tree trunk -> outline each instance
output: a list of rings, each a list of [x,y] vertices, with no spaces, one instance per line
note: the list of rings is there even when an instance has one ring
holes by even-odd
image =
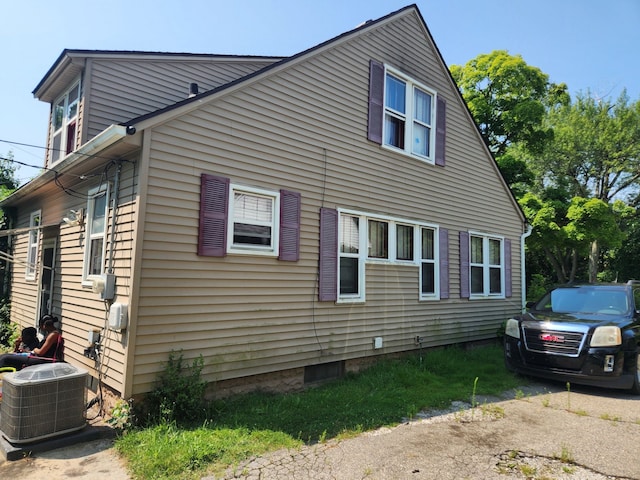
[[[591,247],[589,255],[589,283],[596,283],[597,279],[599,259],[600,250],[598,241],[594,240],[591,244]]]

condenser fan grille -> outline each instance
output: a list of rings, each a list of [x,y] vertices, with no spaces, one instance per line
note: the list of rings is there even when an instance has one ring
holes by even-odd
[[[3,383],[3,398],[0,404],[0,431],[10,442],[17,443],[33,441],[69,432],[83,428],[86,423],[85,413],[86,395],[86,371],[80,371],[74,368],[79,373],[53,378],[48,378],[22,382],[15,378],[16,374],[5,375]],[[42,365],[34,368],[47,367],[56,368],[51,365]],[[45,377],[49,375],[38,375]]]

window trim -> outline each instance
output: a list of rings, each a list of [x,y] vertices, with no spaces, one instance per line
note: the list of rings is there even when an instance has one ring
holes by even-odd
[[[30,281],[35,281],[37,274],[38,253],[40,249],[42,217],[42,212],[40,209],[32,212],[31,211],[29,223],[29,232],[25,273],[25,280]]]
[[[227,241],[227,253],[231,254],[250,255],[255,255],[277,257],[279,256],[280,240],[280,211],[281,191],[276,191],[230,183],[229,187]],[[234,220],[235,192],[245,193],[255,196],[267,197],[272,199],[271,224],[271,244],[268,248],[257,245],[243,245],[234,243]]]
[[[52,109],[50,127],[50,155],[51,165],[58,163],[70,153],[75,150],[75,140],[78,134],[78,123],[81,99],[82,88],[80,76],[71,83],[71,85],[62,95],[58,96],[52,104]],[[69,107],[69,94],[77,87],[78,89],[78,97],[75,102],[77,106],[74,117],[68,117]],[[55,125],[56,107],[62,100],[64,103],[61,122],[59,129],[54,129]],[[75,124],[72,149],[69,149],[69,126]],[[54,149],[56,135],[60,135],[60,145]]]
[[[98,278],[104,273],[106,255],[107,233],[107,227],[110,208],[109,204],[110,198],[110,183],[105,183],[88,190],[87,213],[86,220],[85,245],[83,259],[83,275],[82,286],[93,286],[92,280]],[[105,197],[104,228],[102,234],[96,234],[93,230],[93,219],[95,211],[95,200],[104,192]],[[98,238],[102,238],[102,260],[99,274],[89,274],[91,250],[92,241]]]
[[[436,133],[438,125],[438,96],[436,91],[391,66],[384,64],[384,79],[382,110],[382,147],[420,160],[430,164],[436,164]],[[429,125],[429,137],[428,141],[429,151],[426,156],[413,151],[414,130],[416,122],[423,124],[414,115],[415,89],[420,90],[431,97],[431,121]],[[405,112],[403,113],[391,108],[387,104],[387,80],[388,76],[394,77],[405,84]],[[397,118],[403,119],[405,124],[404,141],[403,147],[397,147],[387,142],[387,123],[386,119],[388,115]]]
[[[469,299],[502,299],[507,298],[506,292],[507,272],[505,249],[506,247],[506,241],[504,236],[473,231],[468,231],[469,243],[468,247],[469,251]],[[489,245],[491,240],[498,241],[500,245],[500,293],[491,293],[490,273],[492,268],[496,269],[496,265],[490,263],[490,250]],[[481,267],[483,274],[483,293],[474,293],[472,290],[472,276],[471,271],[473,267]],[[473,262],[471,252],[473,237],[482,239],[483,251],[483,258],[482,263]]]

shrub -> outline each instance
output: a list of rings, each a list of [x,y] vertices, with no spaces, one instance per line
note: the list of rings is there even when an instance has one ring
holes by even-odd
[[[204,397],[206,382],[200,378],[204,363],[202,355],[194,359],[191,366],[187,366],[182,353],[171,352],[162,372],[159,376],[156,388],[146,395],[140,406],[141,412],[136,412],[135,417],[146,425],[155,425],[163,423],[189,423],[202,418],[205,405]]]
[[[12,340],[16,339],[16,330],[15,325],[10,322],[10,304],[5,298],[0,301],[0,346],[8,346],[12,345]]]

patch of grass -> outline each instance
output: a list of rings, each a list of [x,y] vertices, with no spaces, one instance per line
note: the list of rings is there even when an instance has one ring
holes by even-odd
[[[117,449],[126,457],[136,478],[143,479],[170,478],[183,479],[200,478],[203,472],[220,471],[253,456],[282,448],[291,448],[307,443],[323,442],[335,438],[347,438],[369,430],[397,424],[404,418],[411,418],[424,409],[448,407],[455,400],[466,400],[477,395],[496,395],[519,386],[523,381],[505,369],[500,346],[492,346],[467,350],[452,348],[427,351],[421,359],[417,356],[381,361],[365,371],[319,387],[295,394],[277,394],[255,393],[213,402],[205,407],[206,416],[186,426],[172,424],[133,430],[116,440]]]
[[[251,456],[281,448],[297,448],[303,443],[293,439],[285,433],[276,431],[250,430],[243,428],[225,429],[208,426],[192,429],[179,428],[174,423],[147,428],[120,437],[116,442],[116,450],[127,458],[129,467],[135,478],[150,479],[185,480],[199,478],[206,472],[219,472],[229,465],[233,465]]]
[[[568,447],[563,445],[561,448],[561,453],[559,454],[554,454],[555,458],[566,464],[573,464],[574,462],[574,458],[569,448]]]

